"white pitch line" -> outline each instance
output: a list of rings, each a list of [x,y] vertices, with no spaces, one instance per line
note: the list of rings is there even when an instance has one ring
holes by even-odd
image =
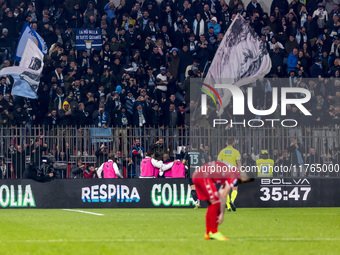
[[[194,241],[198,241],[193,239],[192,240],[188,239],[52,239],[50,240],[0,240],[0,243],[19,243],[23,242],[30,243],[34,243],[47,242],[51,243],[68,242],[86,242],[84,243],[92,242],[96,243],[97,242],[148,242],[179,242]],[[200,241],[204,241],[203,239],[201,240],[197,240]]]
[[[207,241],[203,239],[61,239],[39,240],[0,240],[1,243],[40,243],[45,242],[49,243],[74,242],[83,242],[87,243],[91,242],[95,243],[100,242],[100,243],[107,242],[188,242]],[[228,242],[239,241],[249,241],[247,242],[256,241],[261,241],[265,242],[269,241],[284,242],[308,242],[312,241],[327,242],[332,242],[336,241],[336,242],[340,241],[340,238],[310,238],[312,239],[304,238],[255,238],[257,237],[251,238],[239,238],[235,237],[235,238],[231,237]]]
[[[293,241],[303,241],[301,242],[308,241],[340,241],[340,238],[255,238],[241,238],[233,237],[235,238],[231,238],[228,240],[243,241],[260,241],[258,242],[265,241],[284,241],[288,242]]]
[[[85,211],[79,210],[67,209],[63,209],[61,210],[76,212],[82,213],[95,215],[100,216],[104,216],[104,214],[96,213]]]

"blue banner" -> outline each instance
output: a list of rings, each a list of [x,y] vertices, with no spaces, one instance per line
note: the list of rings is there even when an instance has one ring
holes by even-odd
[[[76,49],[79,50],[85,50],[89,49],[100,50],[102,49],[102,45],[101,30],[99,29],[92,29],[83,28],[79,29],[76,29]]]
[[[113,141],[112,128],[111,128],[93,127],[95,128],[91,128],[91,142],[94,143],[108,143]]]

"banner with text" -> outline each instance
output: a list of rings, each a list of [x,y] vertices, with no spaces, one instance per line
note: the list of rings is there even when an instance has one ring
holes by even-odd
[[[113,179],[72,179],[68,180],[57,180],[47,183],[40,183],[30,180],[0,180],[0,208],[177,208],[193,208],[194,205],[188,180],[182,179],[145,179],[141,180]],[[237,207],[331,207],[340,206],[340,179],[300,178],[293,179],[267,178],[260,178],[251,183],[239,185],[239,195],[235,203]],[[202,202],[203,207],[207,206]]]
[[[102,49],[101,30],[99,29],[90,29],[82,28],[80,29],[76,29],[76,49],[79,50],[90,50],[88,49],[100,50]]]

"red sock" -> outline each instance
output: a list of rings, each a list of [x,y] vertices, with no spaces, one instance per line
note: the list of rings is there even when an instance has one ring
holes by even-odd
[[[208,235],[211,230],[212,233],[216,233],[217,231],[218,225],[217,220],[220,213],[220,202],[215,202],[214,204],[210,204],[208,207],[206,215],[206,231]]]

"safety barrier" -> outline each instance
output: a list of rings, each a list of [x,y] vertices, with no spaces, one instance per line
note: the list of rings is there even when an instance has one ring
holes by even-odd
[[[179,208],[193,208],[193,201],[191,196],[190,187],[187,179],[143,179],[139,180],[119,179],[75,179],[71,180],[55,180],[48,183],[40,183],[30,180],[0,180],[0,208]],[[236,201],[236,207],[336,207],[340,206],[340,179],[299,178],[292,179],[268,178],[263,178],[251,183],[239,185],[239,194]]]

